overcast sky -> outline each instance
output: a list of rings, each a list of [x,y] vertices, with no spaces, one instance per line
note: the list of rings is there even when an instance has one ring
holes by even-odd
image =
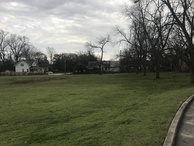
[[[127,23],[126,18],[122,15],[121,10],[121,6],[125,3],[129,3],[130,0],[14,0],[0,0],[0,25],[3,30],[13,34],[22,35],[27,36],[30,40],[32,44],[45,53],[47,47],[54,47],[57,53],[76,53],[80,51],[85,51],[86,49],[84,45],[86,41],[87,42],[94,41],[98,38],[112,32],[114,27],[118,25],[122,27],[126,27]],[[118,53],[121,48],[117,47],[113,47],[107,46],[105,49],[105,59],[109,59],[114,58],[114,55]]]

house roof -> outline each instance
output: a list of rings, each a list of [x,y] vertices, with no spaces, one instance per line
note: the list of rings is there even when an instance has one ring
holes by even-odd
[[[19,61],[15,64],[15,66],[22,62],[24,62],[28,64],[29,66],[33,66],[31,65],[35,62],[31,60],[21,60]]]

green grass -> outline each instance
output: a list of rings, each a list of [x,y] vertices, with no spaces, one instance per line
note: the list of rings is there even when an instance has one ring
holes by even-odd
[[[141,75],[131,74],[117,74],[95,75],[72,75],[51,77],[51,76],[5,77],[0,77],[0,145],[5,146],[93,146],[158,146],[162,145],[164,139],[173,116],[180,105],[185,99],[194,93],[194,86],[189,83],[189,78],[188,74],[184,74],[162,73],[162,77],[159,81],[154,80],[154,74],[150,74],[145,77]],[[44,78],[44,80],[38,80]]]

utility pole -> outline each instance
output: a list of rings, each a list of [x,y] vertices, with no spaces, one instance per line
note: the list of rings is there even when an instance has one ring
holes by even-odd
[[[66,58],[65,61],[64,68],[64,72],[66,75]]]

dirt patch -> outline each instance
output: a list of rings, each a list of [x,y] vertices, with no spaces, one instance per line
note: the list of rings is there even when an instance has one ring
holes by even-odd
[[[131,135],[128,137],[129,141],[139,141],[139,140],[144,138],[145,137],[141,134],[133,134],[135,135]]]

